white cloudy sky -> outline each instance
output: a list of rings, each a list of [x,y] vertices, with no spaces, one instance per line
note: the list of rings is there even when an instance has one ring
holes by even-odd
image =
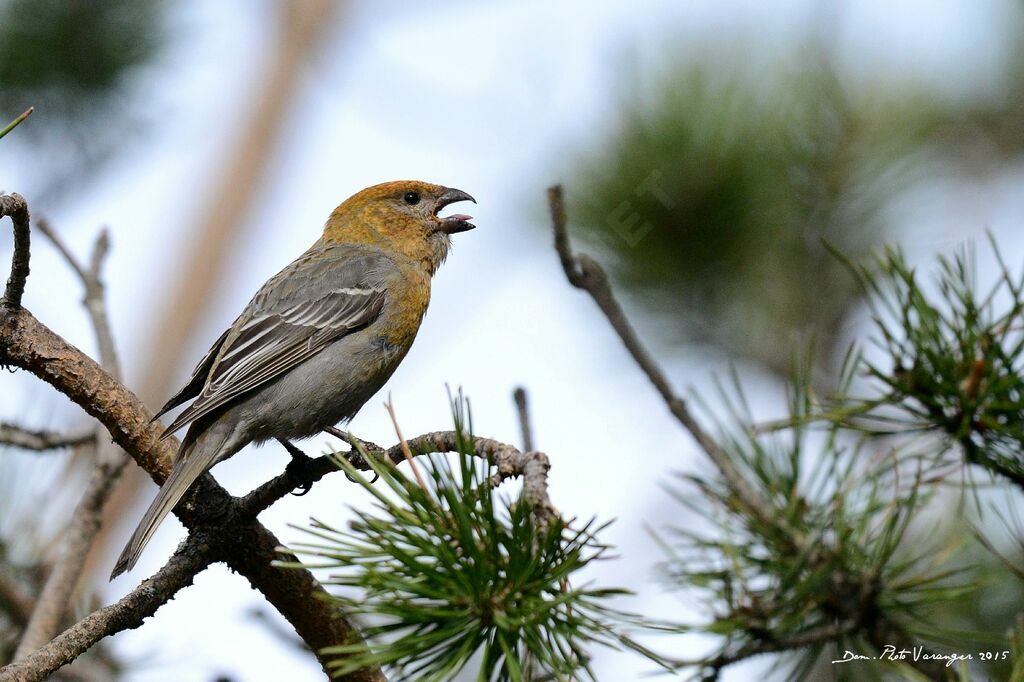
[[[187,354],[197,358],[264,280],[310,244],[331,209],[355,190],[386,179],[419,178],[465,189],[479,200],[471,210],[480,229],[456,237],[457,248],[437,278],[432,306],[414,349],[389,385],[406,435],[442,428],[450,423],[444,385],[461,386],[472,399],[476,431],[504,441],[519,441],[510,392],[519,383],[530,389],[537,444],[551,456],[553,501],[568,515],[618,518],[605,537],[624,555],[591,571],[594,581],[636,589],[640,596],[628,605],[651,615],[684,616],[682,603],[662,593],[649,571],[658,554],[643,525],[670,522],[675,511],[661,489],[669,469],[707,466],[630,361],[589,300],[566,285],[542,228],[545,187],[559,178],[558,159],[563,152],[594,138],[611,119],[623,60],[653,58],[668,45],[696,54],[752,40],[755,52],[780,46],[815,17],[809,1],[727,1],[412,3],[359,2],[306,73],[269,174],[250,213],[253,240],[238,250],[226,288],[209,294],[210,313]],[[265,17],[271,3],[183,2],[171,20],[178,36],[152,75],[141,110],[159,124],[92,183],[88,192],[55,206],[33,206],[67,229],[73,246],[86,251],[95,226],[110,225],[114,244],[108,274],[110,303],[131,386],[147,362],[139,321],[185,250],[219,156],[230,145],[254,85],[262,48],[273,36]],[[243,580],[215,566],[141,628],[116,637],[120,653],[146,662],[128,680],[208,680],[220,672],[242,679],[317,679],[318,666],[246,616],[258,600]],[[970,0],[905,0],[892,3],[850,2],[839,53],[846,68],[862,81],[925,82],[952,97],[998,88],[1005,46],[988,39],[995,13],[978,10]],[[924,253],[992,228],[1014,254],[1023,207],[1019,173],[938,187],[906,209],[916,235],[928,235]],[[91,352],[93,344],[78,302],[77,286],[46,247],[37,244],[25,303],[37,316]],[[323,481],[305,498],[288,498],[261,518],[285,540],[300,537],[286,526],[312,515],[340,522],[346,505],[362,502],[342,476]],[[31,377],[5,375],[0,414],[54,425],[76,413]],[[281,469],[287,457],[271,446],[245,452],[216,469],[217,477],[235,493],[250,489]],[[114,600],[162,564],[182,535],[178,523],[166,522],[135,571],[112,584],[106,598]],[[725,361],[711,351],[694,349],[665,359],[676,386],[702,385]],[[631,654],[601,653],[596,666],[603,680],[633,680],[651,667]],[[385,444],[394,441],[390,424],[375,398],[351,425],[360,436]],[[32,164],[0,157],[0,187],[13,190],[32,184]],[[769,407],[778,388],[754,376],[755,400]]]

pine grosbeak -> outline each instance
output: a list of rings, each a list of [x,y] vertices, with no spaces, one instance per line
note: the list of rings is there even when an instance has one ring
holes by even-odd
[[[193,398],[193,402],[164,430],[164,438],[189,424],[170,474],[117,561],[111,578],[133,567],[156,529],[200,475],[251,443],[307,438],[354,416],[364,403],[383,386],[411,347],[430,299],[431,278],[450,251],[450,235],[474,228],[466,215],[437,216],[440,210],[451,203],[475,199],[463,191],[417,181],[397,181],[374,186],[357,193],[333,210],[322,235],[306,252],[268,281],[198,364],[186,386],[169,400],[155,418]]]

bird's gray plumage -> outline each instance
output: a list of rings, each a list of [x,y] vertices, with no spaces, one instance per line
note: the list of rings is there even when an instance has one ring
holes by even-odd
[[[394,262],[370,247],[331,245],[309,251],[265,284],[228,331],[208,371],[205,383],[194,402],[163,431],[165,437],[236,399],[315,355],[337,338],[366,325],[379,314],[386,294],[386,273],[395,270]]]
[[[311,436],[351,416],[384,384],[408,348],[388,349],[386,339],[373,331],[389,318],[388,291],[404,275],[394,260],[372,245],[327,244],[321,241],[265,284],[198,365],[188,383],[158,412],[158,416],[194,397],[195,401],[166,428],[164,438],[190,423],[171,473],[118,559],[111,577],[132,568],[156,529],[200,475],[251,442],[261,442],[283,433],[294,439]],[[370,367],[378,371],[358,371]]]

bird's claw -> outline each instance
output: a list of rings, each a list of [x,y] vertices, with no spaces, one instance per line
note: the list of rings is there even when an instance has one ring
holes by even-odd
[[[312,484],[305,475],[305,467],[313,460],[304,454],[302,458],[294,457],[286,467],[285,471],[291,480],[297,484],[296,488],[291,494],[295,496],[304,496],[311,490]]]
[[[313,459],[307,455],[298,448],[286,440],[282,439],[278,439],[280,443],[284,446],[291,456],[291,460],[286,467],[285,472],[288,477],[297,484],[296,489],[291,494],[295,496],[304,496],[312,489],[312,483],[308,479],[306,470]]]
[[[359,481],[347,472],[344,472],[345,476],[351,482],[356,483]],[[374,477],[368,482],[371,484],[375,483],[379,478],[379,474],[374,471]]]

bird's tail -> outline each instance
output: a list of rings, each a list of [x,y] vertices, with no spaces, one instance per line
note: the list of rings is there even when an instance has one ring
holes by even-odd
[[[170,474],[124,548],[110,576],[111,580],[134,567],[142,552],[163,520],[173,509],[196,480],[215,463],[222,448],[201,440],[188,450],[187,445],[182,448]]]

